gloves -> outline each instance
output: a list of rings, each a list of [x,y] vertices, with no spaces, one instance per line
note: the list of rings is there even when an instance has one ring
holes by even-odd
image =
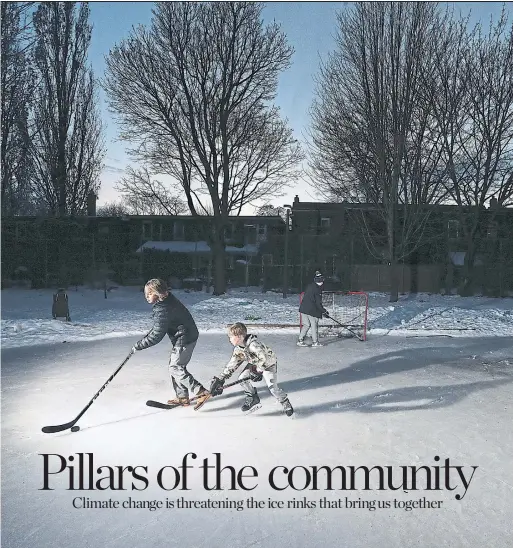
[[[250,370],[249,377],[252,382],[258,382],[262,380],[263,378],[263,376],[261,372],[257,371],[258,370],[254,367],[251,367]]]
[[[140,350],[140,347],[139,349],[136,343],[131,349],[131,354],[134,354],[135,352]]]
[[[184,326],[183,325],[179,325],[175,334],[173,338],[174,340],[174,345],[178,347],[179,348],[181,348],[185,346],[185,340],[186,330]]]
[[[326,318],[330,318],[328,310],[324,309],[323,308],[322,317]]]
[[[212,396],[217,396],[222,394],[223,392],[223,388],[225,381],[225,380],[214,376],[211,382],[210,390],[209,390]]]

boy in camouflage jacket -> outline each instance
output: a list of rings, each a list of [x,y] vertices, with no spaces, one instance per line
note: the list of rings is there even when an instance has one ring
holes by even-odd
[[[253,412],[261,407],[256,388],[252,384],[252,380],[256,381],[264,379],[270,392],[283,407],[288,417],[294,412],[286,393],[277,385],[277,359],[273,350],[258,340],[256,336],[248,333],[246,326],[242,323],[234,323],[228,330],[228,336],[234,348],[232,356],[220,375],[213,379],[210,390],[212,396],[222,394],[224,382],[244,363],[244,367],[238,378],[246,396],[241,410],[245,413]]]

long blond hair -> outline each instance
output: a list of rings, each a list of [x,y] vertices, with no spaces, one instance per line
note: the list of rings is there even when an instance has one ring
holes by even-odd
[[[153,293],[157,294],[160,298],[164,297],[168,294],[168,290],[167,283],[163,280],[158,278],[154,278],[149,280],[145,285],[145,295],[147,291],[151,291]]]

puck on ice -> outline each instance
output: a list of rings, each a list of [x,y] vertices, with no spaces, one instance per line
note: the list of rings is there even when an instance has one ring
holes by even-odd
[[[72,432],[76,432],[80,430],[80,427],[78,426],[73,426],[71,429]]]

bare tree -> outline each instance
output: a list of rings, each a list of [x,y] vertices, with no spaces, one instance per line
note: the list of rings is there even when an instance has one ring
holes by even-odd
[[[117,190],[121,192],[125,206],[134,214],[151,215],[178,215],[186,213],[188,209],[185,201],[172,192],[161,182],[154,179],[147,168],[135,170],[130,167],[126,169],[128,173],[116,186]]]
[[[391,302],[399,297],[395,265],[414,251],[421,244],[430,211],[425,205],[443,200],[444,190],[441,178],[441,148],[430,106],[433,90],[424,86],[429,71],[433,70],[431,37],[437,14],[436,5],[429,3],[399,2],[357,2],[352,9],[338,15],[337,47],[321,68],[315,100],[312,109],[312,171],[320,189],[332,199],[373,204],[374,223],[369,222],[370,214],[363,211],[356,217],[362,229],[362,235],[370,250],[387,261],[391,268]],[[386,228],[386,238],[380,237],[373,227],[379,219]],[[381,249],[386,243],[386,253]]]
[[[269,195],[275,195],[296,176],[293,169],[302,157],[299,146],[285,122],[280,119],[278,109],[271,104],[276,94],[278,74],[289,66],[292,51],[277,23],[263,27],[261,16],[262,5],[251,2],[217,2],[211,3],[159,2],[150,29],[140,27],[132,32],[130,37],[112,50],[107,60],[106,88],[112,108],[121,118],[124,140],[141,143],[133,154],[155,172],[168,174],[181,186],[192,214],[213,212],[210,239],[215,261],[215,294],[225,293],[224,227],[230,214],[240,214],[243,206]]]
[[[286,216],[286,209],[281,206],[275,206],[271,204],[264,204],[257,209],[256,216],[279,216],[285,220]]]
[[[56,215],[75,215],[84,212],[88,193],[99,189],[99,177],[105,152],[102,136],[102,124],[97,110],[96,83],[91,69],[86,66],[88,49],[91,37],[91,26],[88,21],[89,9],[87,3],[65,2],[40,3],[34,17],[34,25],[36,37],[35,67],[38,78],[34,116],[36,131],[33,141],[33,155],[36,164],[34,186],[38,197]]]
[[[31,172],[29,114],[34,85],[33,73],[30,58],[32,43],[30,36],[29,12],[32,7],[33,2],[2,2],[1,7],[1,172],[1,193],[2,215],[28,214],[33,212],[31,207],[32,199],[30,189]]]
[[[470,32],[465,21],[449,25],[444,31],[437,48],[437,93],[433,105],[443,143],[443,158],[447,166],[445,182],[450,202],[458,205],[458,218],[465,246],[464,270],[460,290],[461,294],[471,294],[473,287],[473,272],[476,255],[485,245],[484,240],[497,209],[486,212],[485,206],[495,199],[498,207],[513,204],[513,21],[509,22],[504,8],[501,17],[495,24],[491,20],[488,34],[483,34],[480,24]]]
[[[103,206],[98,207],[96,215],[99,217],[120,217],[131,214],[130,209],[122,202],[117,202],[114,201],[105,203]]]

